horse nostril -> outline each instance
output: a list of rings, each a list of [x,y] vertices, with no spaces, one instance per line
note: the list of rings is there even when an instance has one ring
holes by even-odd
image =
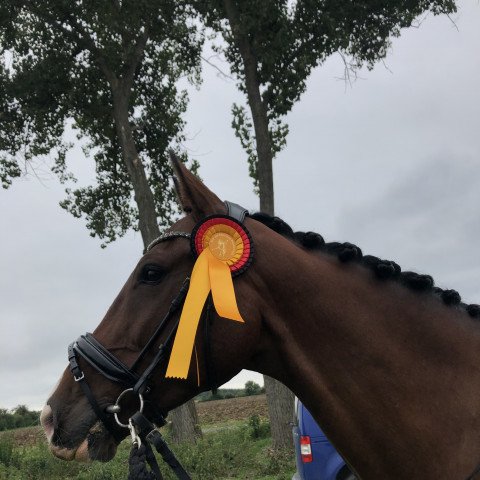
[[[51,441],[54,431],[54,417],[52,409],[47,403],[42,410],[40,417],[40,421],[43,428],[45,432],[48,442],[52,442]]]

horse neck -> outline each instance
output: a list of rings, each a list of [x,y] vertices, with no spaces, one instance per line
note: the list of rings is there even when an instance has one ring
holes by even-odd
[[[268,274],[268,291],[262,315],[265,327],[261,353],[257,358],[257,369],[282,381],[301,399],[336,446],[363,478],[427,479],[466,478],[480,460],[480,410],[479,406],[480,376],[478,357],[480,350],[480,329],[464,312],[445,306],[433,295],[414,292],[394,281],[378,281],[368,269],[358,265],[345,265],[329,255],[307,253],[293,245],[281,242],[285,251],[272,248],[258,261]],[[273,251],[279,255],[275,262]]]

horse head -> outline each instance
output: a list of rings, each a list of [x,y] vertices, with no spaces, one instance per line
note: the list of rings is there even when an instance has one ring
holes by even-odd
[[[112,406],[126,386],[131,387],[153,362],[157,362],[146,383],[141,386],[147,413],[155,418],[182,404],[199,393],[225,383],[243,368],[253,366],[252,360],[259,352],[262,313],[258,290],[260,279],[255,276],[254,269],[248,269],[234,280],[237,306],[244,321],[223,321],[207,299],[208,319],[203,310],[196,332],[186,375],[183,379],[165,377],[168,360],[186,291],[186,279],[190,279],[195,262],[189,237],[195,226],[204,219],[214,216],[224,216],[228,213],[226,205],[179,162],[174,160],[175,180],[181,205],[187,214],[147,249],[104,317],[92,335],[83,336],[71,346],[69,353],[70,363],[43,409],[41,418],[52,452],[60,458],[81,460],[96,459],[107,461],[114,456],[117,443],[129,433],[114,423]],[[122,397],[122,413],[117,415],[125,420],[138,406],[138,396],[128,393]],[[244,229],[250,228],[254,236],[259,238],[269,230],[262,225],[247,218]],[[220,238],[216,245],[224,255],[228,245]],[[165,355],[158,360],[159,346]],[[78,369],[72,372],[72,360]],[[84,391],[84,381],[90,393]],[[129,386],[130,372],[134,375]]]

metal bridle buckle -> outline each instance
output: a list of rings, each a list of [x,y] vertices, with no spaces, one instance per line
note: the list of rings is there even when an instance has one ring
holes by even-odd
[[[123,391],[118,397],[116,401],[111,410],[114,414],[114,417],[118,425],[124,428],[127,428],[131,430],[132,440],[134,439],[131,428],[132,426],[134,430],[134,428],[132,423],[130,418],[129,420],[129,424],[125,424],[120,421],[118,414],[121,410],[120,403],[121,399],[128,393],[133,392],[133,388],[130,388]],[[139,404],[140,406],[138,410],[141,413],[143,413],[144,404],[144,400],[142,394],[138,393]],[[134,436],[137,436],[136,431]]]
[[[142,444],[141,440],[140,436],[139,436],[133,423],[131,418],[129,419],[128,428],[129,428],[132,441],[132,445],[136,446],[138,449]]]

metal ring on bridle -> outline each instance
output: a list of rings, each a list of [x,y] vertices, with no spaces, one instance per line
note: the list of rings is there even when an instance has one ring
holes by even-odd
[[[114,412],[114,417],[118,425],[124,428],[130,429],[129,424],[125,424],[120,421],[118,417],[118,413],[122,410],[121,409],[119,404],[121,400],[127,393],[132,392],[133,392],[133,388],[129,388],[125,390],[118,396],[118,397],[114,405],[114,407],[118,407],[119,409],[118,411]],[[140,408],[137,410],[141,413],[143,412],[144,404],[143,394],[138,393],[138,397],[140,405]]]

